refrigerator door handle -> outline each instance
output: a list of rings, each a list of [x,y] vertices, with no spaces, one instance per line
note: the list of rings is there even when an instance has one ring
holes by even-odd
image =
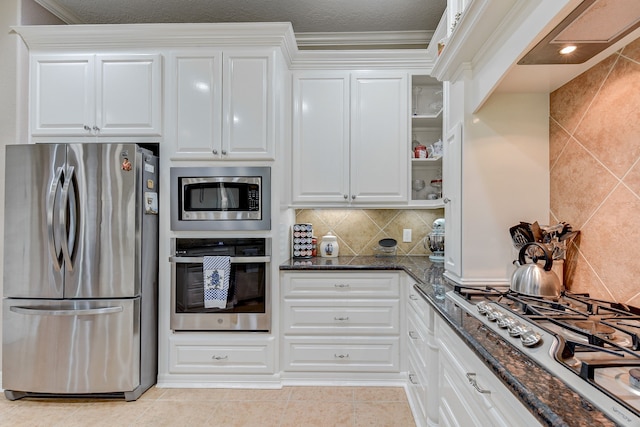
[[[66,316],[89,315],[99,315],[117,313],[124,311],[122,306],[109,307],[90,309],[43,309],[27,307],[11,306],[10,311],[20,314],[31,315],[36,315],[40,316],[44,315],[55,316]]]
[[[54,176],[51,182],[49,191],[46,216],[47,214],[47,229],[49,253],[54,267],[56,271],[60,271],[62,267],[62,256],[59,252],[56,247],[54,221],[54,215],[57,191],[60,185],[63,171],[63,167],[58,167]]]
[[[73,190],[74,167],[69,165],[62,191],[62,201],[59,209],[60,221],[60,225],[64,238],[62,244],[62,251],[67,269],[68,271],[72,272],[74,267],[71,255],[75,243],[76,229],[76,224],[77,220],[76,215],[76,207],[75,196],[70,197],[70,190]],[[67,209],[69,212],[69,226],[67,229]]]

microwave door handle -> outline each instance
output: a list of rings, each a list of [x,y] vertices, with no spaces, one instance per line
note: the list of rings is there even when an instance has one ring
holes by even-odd
[[[239,264],[262,263],[267,263],[271,262],[271,256],[253,256],[251,257],[231,257],[230,260],[232,264]],[[172,263],[203,263],[203,257],[183,257],[171,256],[168,260]]]
[[[64,183],[62,191],[62,202],[59,208],[60,212],[61,223],[60,225],[63,232],[64,238],[62,242],[62,251],[67,269],[68,271],[73,272],[73,263],[71,258],[71,254],[75,240],[76,221],[77,221],[75,209],[75,195],[70,202],[69,192],[73,185],[74,167],[70,166],[68,169],[68,176]],[[69,227],[67,230],[67,208],[69,208],[70,215],[69,222]]]
[[[56,200],[56,196],[62,177],[63,169],[62,167],[58,167],[50,185],[47,206],[47,224],[48,244],[50,257],[56,271],[60,271],[62,267],[62,258],[56,246],[56,238],[54,223],[53,225]]]

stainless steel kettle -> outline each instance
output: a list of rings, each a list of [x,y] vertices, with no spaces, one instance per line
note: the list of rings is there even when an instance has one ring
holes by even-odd
[[[552,270],[553,260],[550,252],[542,244],[535,242],[529,242],[520,249],[517,263],[518,268],[512,273],[510,290],[530,296],[551,297],[559,297],[563,290],[560,280]],[[526,250],[531,246],[536,246],[543,250],[544,256],[540,258],[534,257],[532,263],[526,264]],[[543,267],[537,264],[537,259],[544,259],[545,263]]]

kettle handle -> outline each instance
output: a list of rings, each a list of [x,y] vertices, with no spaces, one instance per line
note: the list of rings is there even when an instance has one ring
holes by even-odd
[[[531,246],[536,246],[543,250],[545,262],[544,269],[546,271],[550,271],[552,267],[553,263],[551,254],[548,249],[541,244],[537,242],[529,242],[522,246],[519,252],[518,261],[523,266],[526,262],[525,256],[527,248]]]

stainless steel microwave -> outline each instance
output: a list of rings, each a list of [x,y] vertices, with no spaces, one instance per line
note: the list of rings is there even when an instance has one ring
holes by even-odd
[[[171,229],[177,231],[240,230],[269,230],[271,226],[271,199],[270,195],[271,181],[270,167],[174,167],[170,169],[171,191]]]

